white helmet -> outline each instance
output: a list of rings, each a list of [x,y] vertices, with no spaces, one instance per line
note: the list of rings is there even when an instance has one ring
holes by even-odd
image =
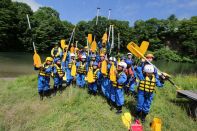
[[[143,71],[147,73],[153,73],[154,71],[154,67],[151,65],[148,64],[144,66],[144,70]]]
[[[113,61],[113,57],[110,57],[109,60],[112,61]]]
[[[128,55],[133,55],[130,53],[130,52],[126,54]]]
[[[118,65],[124,68],[127,68],[127,64],[125,62],[121,62],[119,63],[118,64]]]
[[[114,57],[113,56],[113,61],[116,62],[116,58]]]
[[[86,56],[84,55],[83,54],[81,58],[83,59],[86,59]]]
[[[124,61],[124,67],[126,70],[127,66],[127,65]]]
[[[70,56],[73,57],[76,55],[73,53],[71,53]]]

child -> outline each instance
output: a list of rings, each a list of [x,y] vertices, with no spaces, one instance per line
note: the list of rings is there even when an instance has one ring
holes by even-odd
[[[76,82],[77,86],[81,87],[81,88],[85,87],[86,81],[85,82],[85,77],[87,73],[88,68],[88,64],[86,62],[86,56],[84,55],[82,55],[80,63],[79,61],[76,66],[77,66],[77,71]]]
[[[71,71],[73,64],[76,64],[75,55],[74,53],[70,53],[70,59],[69,57],[68,67],[66,67],[66,81],[67,85],[70,85],[74,79],[75,78],[71,75]]]
[[[110,85],[110,81],[108,77],[108,64],[106,60],[105,59],[105,54],[100,54],[100,58],[99,67],[101,71],[102,76],[101,81],[101,88],[103,95],[108,99],[106,100],[110,100],[110,93],[109,95],[110,91],[109,93]]]
[[[63,71],[60,58],[56,58],[54,66],[53,74],[54,78],[54,97],[56,94],[58,88],[60,92],[61,94],[62,92],[62,85],[63,77],[65,74],[65,72]]]
[[[125,88],[126,94],[127,92],[129,96],[130,92],[135,98],[136,95],[135,88],[134,88],[136,84],[136,74],[134,70],[134,67],[132,65],[132,61],[128,59],[126,61],[127,67],[126,72],[125,72],[127,76],[127,79]]]
[[[125,62],[122,62],[118,63],[118,65],[117,79],[116,83],[112,83],[113,89],[114,87],[115,98],[115,102],[117,107],[117,111],[116,114],[118,114],[122,113],[122,107],[124,104],[124,92],[123,88],[125,83],[127,79],[127,77],[124,71],[126,69],[127,65]]]
[[[150,108],[153,98],[154,94],[153,93],[155,89],[155,86],[162,87],[164,82],[159,80],[154,74],[154,67],[151,65],[148,64],[144,66],[143,71],[142,68],[137,68],[137,70],[136,70],[138,74],[139,80],[140,80],[138,88],[137,101],[136,118],[135,118],[136,120],[139,119],[141,113],[141,119],[144,124],[145,120],[145,119],[149,112]]]
[[[89,91],[89,93],[94,95],[94,97],[97,93],[97,87],[98,89],[97,84],[98,86],[98,81],[97,81],[100,77],[100,70],[98,68],[98,64],[99,63],[95,62],[93,64],[93,78],[94,82],[92,83],[88,83]]]
[[[50,87],[50,84],[49,86],[50,80],[50,78],[52,71],[53,68],[52,67],[53,58],[51,57],[47,57],[44,63],[38,67],[35,67],[35,70],[39,70],[38,81],[38,92],[40,96],[40,100],[43,100],[43,97],[46,96],[44,95],[49,96],[50,90],[49,91]]]

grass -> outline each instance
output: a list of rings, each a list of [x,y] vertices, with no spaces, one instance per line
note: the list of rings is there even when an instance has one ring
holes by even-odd
[[[91,96],[87,94],[87,90],[71,87],[67,88],[62,95],[57,94],[57,96],[40,101],[37,92],[37,80],[36,76],[23,76],[25,77],[20,77],[13,81],[8,81],[0,80],[0,130],[26,131],[29,130],[39,130],[41,131],[45,130],[52,131],[56,130],[61,131],[65,130],[67,131],[72,130],[89,131],[122,131],[127,130],[124,126],[121,121],[121,115],[116,115],[114,112],[116,111],[110,111],[105,99],[100,96]],[[150,130],[149,124],[154,117],[158,117],[162,119],[162,129],[165,131],[192,131],[197,129],[197,122],[187,115],[187,108],[186,100],[176,98],[176,89],[166,82],[165,87],[157,90],[151,109],[150,113],[147,117],[147,121],[144,126],[144,130]],[[197,81],[196,75],[191,76],[178,76],[174,79],[177,84],[182,86],[184,90],[185,89],[196,89],[197,85]],[[134,98],[126,96],[125,107],[123,108],[123,112],[133,111],[135,107],[135,102]]]

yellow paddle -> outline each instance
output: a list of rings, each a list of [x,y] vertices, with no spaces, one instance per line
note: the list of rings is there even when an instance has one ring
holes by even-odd
[[[75,77],[76,76],[76,72],[77,68],[76,70],[76,65],[77,64],[73,63],[71,69],[71,76]]]
[[[87,81],[88,83],[92,83],[96,81],[95,80],[93,76],[94,76],[93,71],[92,67],[91,69],[90,67],[89,70],[87,74]]]
[[[41,64],[41,59],[39,55],[37,53],[34,42],[33,41],[34,54],[33,56],[34,66],[39,67]]]
[[[166,75],[158,69],[158,68],[146,59],[146,57],[143,57],[145,56],[141,53],[141,49],[137,49],[139,48],[134,45],[136,44],[132,44],[135,42],[131,42],[127,45],[127,49],[133,53],[134,52],[136,53],[134,54],[136,57],[143,58],[144,59],[158,71],[158,73],[160,73],[164,76]],[[177,86],[173,81],[169,79],[171,77],[167,77],[167,79],[165,80],[167,80],[174,86],[178,89],[179,89],[181,88]]]
[[[102,44],[106,44],[107,40],[108,40],[107,33],[108,32],[105,32],[102,38]]]
[[[143,54],[145,54],[149,46],[149,42],[145,41],[143,41],[140,46],[141,52]]]
[[[142,55],[145,55],[141,53],[145,51],[142,51],[140,47],[136,44],[134,42],[130,42],[127,46],[127,49],[134,55],[139,59],[142,58]]]
[[[94,41],[92,42],[91,47],[92,52],[96,52],[97,46],[97,44],[94,36]]]
[[[90,46],[92,42],[92,34],[88,34],[88,42]]]
[[[41,59],[39,55],[38,55],[36,50],[34,40],[33,42],[34,53],[33,57],[34,65],[35,67],[39,67],[41,64]],[[26,15],[29,27],[30,31],[31,30],[31,26],[28,14]]]
[[[59,42],[61,43],[61,48],[64,49],[66,45],[66,43],[65,39],[63,39]]]
[[[116,66],[115,68],[114,62],[113,62],[110,68],[109,74],[110,78],[110,79],[112,82],[116,82],[117,78],[116,80],[116,75],[115,70],[116,72]]]

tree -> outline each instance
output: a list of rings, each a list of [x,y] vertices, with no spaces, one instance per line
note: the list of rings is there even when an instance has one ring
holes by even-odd
[[[64,38],[65,34],[65,24],[62,23],[59,18],[59,13],[51,8],[49,7],[42,7],[33,14],[34,23],[33,32],[34,36],[34,40],[36,43],[37,49],[42,52],[44,52],[47,50],[49,51],[52,47],[54,42],[56,42],[60,41],[60,39]]]
[[[31,32],[28,28],[28,24],[26,16],[28,14],[30,18],[33,14],[33,12],[30,7],[26,4],[25,3],[13,2],[13,4],[17,11],[16,14],[17,21],[16,22],[16,26],[17,24],[15,31],[15,33],[17,37],[15,40],[15,44],[17,44],[17,46],[16,46],[18,50],[27,50],[27,52],[29,48],[32,47],[32,43],[31,38],[32,40]]]
[[[15,38],[15,34],[12,33],[16,27],[16,22],[15,24],[16,18],[15,16],[16,8],[15,9],[11,1],[12,0],[1,0],[0,3],[0,47],[1,51],[6,51],[8,50],[14,46],[14,42],[13,41],[16,37]]]

